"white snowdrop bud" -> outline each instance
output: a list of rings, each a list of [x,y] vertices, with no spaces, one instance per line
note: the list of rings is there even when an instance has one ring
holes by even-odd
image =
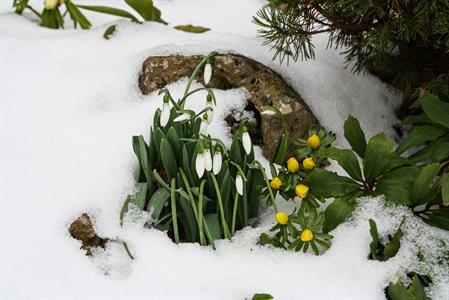
[[[170,107],[168,103],[164,103],[162,109],[160,117],[160,123],[161,127],[165,127],[167,124],[170,118]]]
[[[174,121],[175,122],[182,122],[190,119],[191,117],[191,115],[187,113],[182,113],[182,114],[175,118]]]
[[[243,128],[242,140],[243,146],[246,153],[248,156],[251,152],[252,146],[251,138],[246,127]]]
[[[205,162],[203,150],[200,150],[197,154],[195,165],[196,172],[199,178],[202,178],[203,175],[205,170]]]
[[[213,119],[214,113],[214,105],[212,99],[213,98],[209,95],[208,95],[206,103],[206,108],[211,108],[211,109],[207,111],[208,117],[208,124],[212,124],[211,123]]]
[[[213,174],[217,175],[220,173],[222,165],[222,155],[221,151],[217,150],[219,151],[215,151],[213,158]]]
[[[211,171],[212,169],[212,158],[211,153],[209,148],[206,148],[204,152],[205,169],[208,171]]]
[[[210,63],[208,62],[207,62],[204,68],[204,75],[203,73],[204,82],[206,85],[208,84],[211,78],[212,74],[212,67]]]
[[[267,110],[264,110],[260,113],[263,115],[274,115],[277,113],[272,110],[265,109]]]
[[[235,183],[237,192],[238,194],[243,196],[243,179],[240,173],[238,173],[235,179]]]
[[[44,0],[44,5],[45,9],[49,10],[53,10],[54,9],[58,6],[59,0]]]
[[[199,133],[206,136],[208,133],[208,123],[207,119],[208,121],[207,113],[205,113],[200,125],[200,128]]]

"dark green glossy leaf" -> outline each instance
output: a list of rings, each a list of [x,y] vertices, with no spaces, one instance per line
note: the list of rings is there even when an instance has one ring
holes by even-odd
[[[153,19],[153,1],[151,0],[125,0],[125,2],[139,14],[146,21],[152,21]]]
[[[421,145],[427,142],[432,141],[436,139],[445,133],[442,129],[431,126],[420,126],[413,129],[404,141],[400,144],[396,150],[396,152],[400,154],[409,149],[416,146]]]
[[[309,174],[304,181],[306,185],[310,188],[312,194],[318,197],[338,197],[343,196],[352,192],[358,191],[360,187],[356,182],[349,178],[340,176],[335,173],[323,170],[318,169]]]
[[[382,174],[387,165],[389,160],[390,154],[392,150],[394,142],[390,139],[383,133],[381,133],[371,138],[368,143],[365,154],[364,161],[363,172],[366,180],[371,186],[374,182],[377,177]]]
[[[365,136],[361,128],[358,120],[352,116],[349,116],[344,125],[344,135],[348,142],[351,146],[354,151],[362,158],[365,156],[365,150],[367,145]]]
[[[107,40],[109,40],[111,36],[115,33],[116,29],[116,25],[112,25],[108,27],[105,31],[103,35],[103,37]]]
[[[177,168],[176,157],[174,152],[170,144],[167,140],[163,139],[161,142],[160,151],[161,156],[164,167],[167,175],[171,178],[175,178],[177,173]]]
[[[380,178],[376,186],[375,195],[384,195],[388,201],[405,205],[411,205],[412,203],[410,194],[412,186],[414,182],[420,171],[417,167],[405,167],[403,168],[399,168],[387,173]]]
[[[438,97],[433,95],[427,92],[420,100],[420,102],[424,111],[427,115],[432,121],[445,127],[449,129],[449,103],[441,101]]]
[[[416,204],[422,199],[428,196],[433,187],[433,183],[434,179],[438,174],[440,169],[440,163],[433,163],[423,167],[416,179],[412,187],[411,194],[412,205]]]
[[[170,197],[170,192],[168,189],[164,188],[159,188],[152,196],[149,202],[147,210],[151,213],[152,217],[154,220],[158,220],[160,218],[160,214],[165,204],[168,200]]]
[[[190,25],[178,25],[174,27],[175,29],[191,33],[203,33],[210,30],[211,29],[201,26],[195,26],[188,24]]]
[[[363,180],[362,174],[359,163],[356,156],[353,151],[334,148],[327,149],[327,153],[330,158],[336,160],[339,164],[348,174],[350,176],[357,181],[362,182]]]
[[[128,12],[124,10],[106,6],[99,6],[81,5],[77,5],[77,7],[83,9],[106,14],[122,17],[130,19],[135,22],[139,22],[137,18]]]

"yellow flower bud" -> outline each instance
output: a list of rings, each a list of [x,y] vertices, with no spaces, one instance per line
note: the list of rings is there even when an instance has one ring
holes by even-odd
[[[307,195],[309,191],[309,187],[305,185],[302,184],[298,184],[295,188],[296,195],[301,198],[305,198]]]
[[[309,144],[312,149],[317,149],[320,145],[321,141],[319,137],[315,134],[314,134],[307,139],[307,143]]]
[[[291,173],[296,173],[299,169],[299,164],[296,158],[292,157],[288,159],[287,164],[288,171]]]
[[[313,159],[314,158],[309,157],[303,160],[303,165],[304,169],[309,170],[313,170],[315,167],[315,163]]]
[[[275,218],[278,223],[282,225],[286,225],[288,222],[288,218],[289,220],[288,214],[284,212],[278,212],[277,214],[276,212]]]
[[[270,185],[271,185],[272,188],[276,190],[280,189],[280,187],[281,187],[283,183],[282,182],[279,177],[274,177],[271,181]]]
[[[301,237],[301,241],[306,242],[311,241],[314,237],[312,231],[309,229],[305,229],[301,234],[300,239]]]

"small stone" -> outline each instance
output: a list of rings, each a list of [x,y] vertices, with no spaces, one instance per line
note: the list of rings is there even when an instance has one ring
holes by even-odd
[[[86,255],[91,255],[92,248],[96,247],[100,247],[104,248],[108,240],[104,238],[99,237],[96,233],[90,218],[88,214],[84,213],[79,217],[71,224],[69,228],[69,232],[72,236],[74,238],[82,242],[81,249],[86,250]]]

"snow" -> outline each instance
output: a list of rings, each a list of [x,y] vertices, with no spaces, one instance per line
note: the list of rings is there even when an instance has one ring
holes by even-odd
[[[22,298],[59,299],[90,298],[120,299],[141,298],[242,299],[256,293],[271,293],[278,299],[319,297],[323,299],[346,298],[383,299],[383,288],[396,273],[415,268],[435,271],[437,283],[432,292],[435,299],[448,299],[448,270],[436,266],[435,259],[421,266],[412,260],[413,245],[422,245],[433,259],[444,250],[434,246],[438,237],[448,240],[448,234],[422,224],[402,208],[383,208],[379,199],[363,200],[355,219],[335,229],[332,248],[323,256],[287,252],[255,245],[259,234],[273,225],[272,211],[265,211],[257,228],[245,228],[231,241],[220,241],[216,251],[194,244],[175,245],[162,231],[141,228],[147,215],[135,213],[120,228],[118,215],[125,196],[133,192],[137,165],[131,146],[131,136],[142,134],[147,138],[154,110],[163,104],[156,92],[144,97],[137,88],[137,79],[143,60],[150,55],[178,53],[189,54],[207,53],[213,50],[241,53],[268,65],[283,76],[302,96],[324,126],[337,133],[341,145],[342,123],[349,113],[357,116],[369,136],[381,131],[393,134],[391,126],[398,122],[391,111],[398,100],[379,80],[371,76],[354,75],[343,67],[343,60],[335,50],[324,51],[326,36],[316,37],[317,60],[293,63],[287,66],[271,60],[272,54],[256,37],[256,28],[251,22],[251,17],[264,1],[179,1],[155,1],[166,20],[174,25],[191,23],[212,28],[210,32],[194,36],[154,22],[140,25],[102,15],[87,13],[95,26],[89,31],[67,29],[58,31],[41,28],[29,13],[24,17],[11,14],[10,1],[2,1],[0,21],[1,135],[1,197],[1,261],[0,294],[7,299]],[[420,231],[406,230],[405,245],[394,259],[384,262],[367,261],[369,239],[367,218],[375,218],[382,235],[393,232],[403,216],[407,216],[410,229],[419,225]],[[102,236],[125,240],[136,259],[131,261],[119,243],[110,243],[106,250],[98,249],[93,258],[88,258],[77,248],[81,245],[67,233],[68,225],[84,211],[94,216],[96,230]],[[209,131],[229,144],[230,139],[223,118],[225,113],[245,106],[246,91],[238,90],[215,91],[219,106]],[[118,24],[117,31],[109,42],[102,38],[103,31],[111,24]],[[185,84],[185,79],[168,86],[173,95],[180,94]],[[188,103],[196,110],[204,105],[205,97],[200,95]],[[123,8],[121,1],[95,1],[96,4],[108,3]],[[39,7],[41,1],[31,1],[32,6]],[[256,156],[262,160],[260,149],[256,149]],[[285,203],[281,203],[282,209],[292,209]]]

